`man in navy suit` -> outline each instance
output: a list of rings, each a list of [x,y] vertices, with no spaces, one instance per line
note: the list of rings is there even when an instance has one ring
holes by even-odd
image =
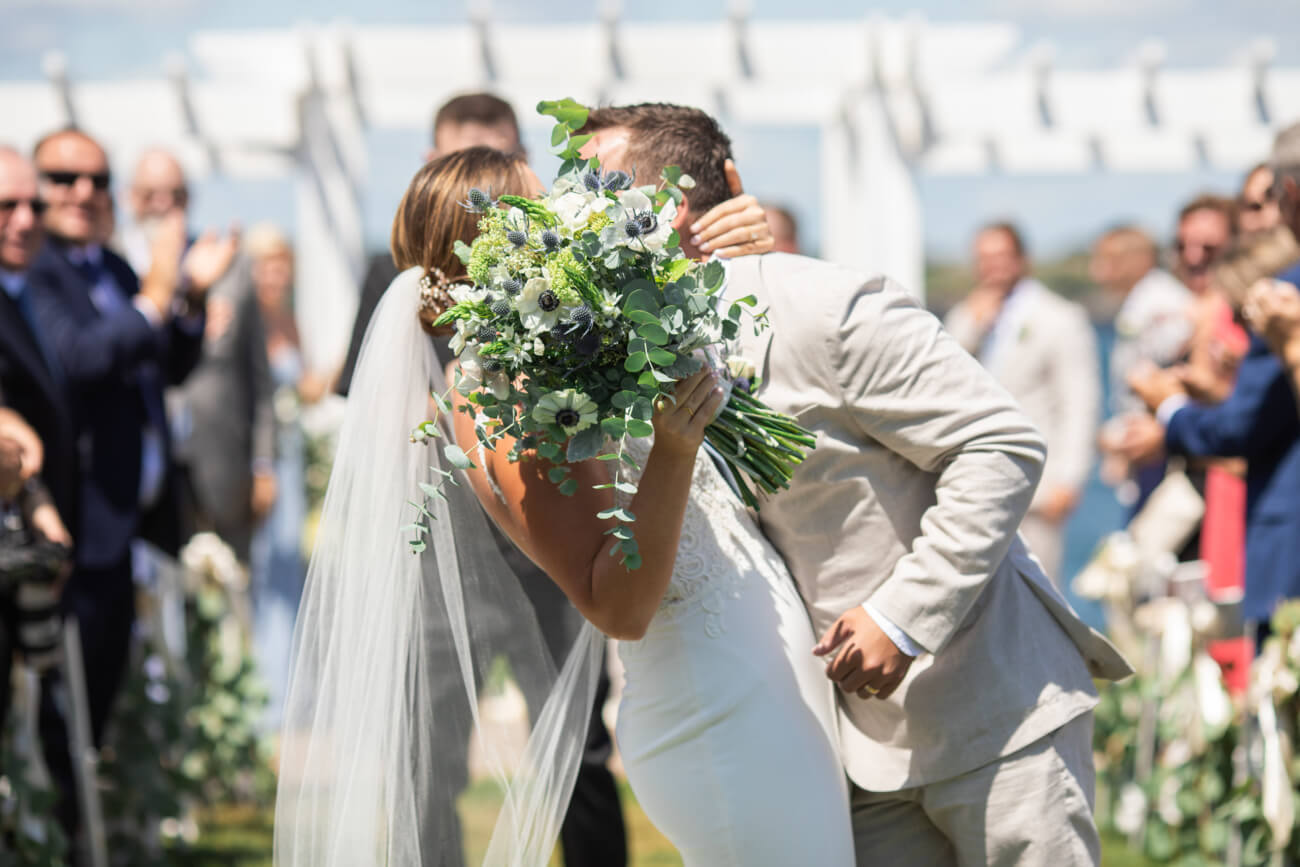
[[[169,496],[167,427],[163,405],[163,386],[180,382],[199,360],[204,323],[204,292],[229,264],[235,242],[210,239],[193,247],[181,266],[185,224],[179,214],[162,228],[154,267],[141,283],[126,262],[99,243],[103,227],[111,222],[110,174],[106,154],[99,144],[83,132],[63,129],[40,140],[33,155],[47,208],[43,223],[48,240],[28,275],[37,319],[54,358],[73,417],[78,463],[78,498],[76,567],[63,596],[64,609],[78,619],[84,653],[92,736],[98,745],[124,670],[135,613],[130,548],[132,539],[145,534],[152,518],[175,523],[175,510]],[[175,546],[175,534],[161,533],[162,547]]]
[[[31,425],[42,442],[45,457],[40,475],[64,521],[72,521],[76,513],[76,471],[73,428],[69,411],[63,399],[52,348],[38,331],[27,272],[40,249],[43,236],[40,220],[46,204],[39,196],[36,174],[30,163],[12,148],[0,147],[0,290],[0,382],[0,403],[13,409]]]

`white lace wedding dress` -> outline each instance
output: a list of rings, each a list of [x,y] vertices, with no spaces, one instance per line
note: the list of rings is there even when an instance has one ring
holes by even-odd
[[[618,743],[632,789],[650,819],[680,851],[687,867],[791,867],[795,865],[846,867],[854,862],[845,778],[834,747],[833,687],[810,649],[817,643],[803,605],[783,562],[708,457],[701,450],[683,524],[675,571],[660,607],[644,639],[618,644],[627,679],[616,726]],[[629,449],[643,466],[650,441],[630,440]]]

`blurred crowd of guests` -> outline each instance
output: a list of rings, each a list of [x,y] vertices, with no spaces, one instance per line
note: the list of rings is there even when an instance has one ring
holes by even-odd
[[[196,532],[214,532],[250,567],[257,651],[272,697],[266,731],[276,728],[293,621],[304,575],[300,541],[305,513],[303,451],[294,413],[299,402],[318,399],[326,389],[303,372],[290,304],[294,262],[289,242],[272,227],[195,234],[189,220],[189,188],[179,160],[163,150],[148,151],[133,168],[119,214],[107,152],[89,132],[64,128],[42,138],[30,156],[0,146],[0,440],[0,503],[6,516],[0,546],[0,723],[9,707],[11,662],[18,656],[33,664],[32,642],[58,647],[61,614],[79,633],[86,702],[75,712],[63,666],[43,667],[40,716],[42,749],[56,788],[58,818],[74,840],[80,819],[69,740],[78,711],[88,718],[91,742],[101,745],[128,663],[136,614],[136,576],[145,565],[139,540],[172,557]]]
[[[1177,213],[1175,236],[1167,249],[1137,225],[1119,225],[1105,231],[1093,244],[1089,274],[1116,306],[1115,337],[1109,360],[1108,406],[1104,406],[1096,333],[1083,306],[1061,297],[1033,277],[1021,232],[1011,223],[991,223],[978,231],[974,243],[975,286],[946,316],[947,329],[1000,380],[1041,428],[1049,446],[1044,476],[1021,531],[1047,571],[1060,584],[1072,577],[1062,573],[1065,523],[1079,503],[1100,448],[1102,476],[1134,519],[1143,514],[1148,525],[1175,520],[1190,497],[1152,496],[1172,474],[1187,481],[1198,516],[1171,554],[1204,565],[1204,589],[1213,601],[1238,601],[1248,634],[1214,649],[1230,680],[1239,686],[1271,613],[1280,601],[1300,595],[1300,322],[1300,126],[1280,132],[1269,158],[1248,172],[1236,195],[1199,194]]]

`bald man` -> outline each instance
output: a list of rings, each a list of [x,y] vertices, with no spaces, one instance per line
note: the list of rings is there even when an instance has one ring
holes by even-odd
[[[116,244],[137,274],[148,273],[152,258],[152,247],[159,225],[168,214],[186,212],[189,202],[189,191],[182,166],[172,154],[162,149],[151,149],[142,154],[137,162],[128,191],[127,200],[130,222],[121,229]]]
[[[1110,361],[1111,395],[1111,416],[1134,411],[1145,411],[1145,406],[1126,384],[1129,374],[1143,361],[1163,367],[1173,364],[1182,353],[1191,334],[1190,306],[1193,298],[1189,290],[1169,273],[1158,267],[1158,248],[1151,236],[1135,226],[1120,226],[1105,232],[1095,244],[1090,265],[1091,278],[1101,287],[1121,300],[1115,323],[1117,335]]]
[[[199,363],[183,384],[169,389],[166,396],[181,509],[181,539],[200,531],[214,531],[227,542],[241,560],[247,563],[253,529],[267,515],[275,498],[273,385],[267,357],[265,333],[252,282],[251,264],[241,256],[214,282],[206,296],[207,321]],[[118,236],[118,246],[139,276],[150,272],[159,230],[170,217],[186,218],[190,199],[186,176],[178,158],[164,149],[150,149],[139,157],[127,192],[129,219]]]

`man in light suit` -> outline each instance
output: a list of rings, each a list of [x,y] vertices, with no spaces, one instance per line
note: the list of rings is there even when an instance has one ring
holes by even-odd
[[[840,688],[840,754],[850,779],[858,864],[1097,864],[1101,853],[1091,811],[1095,775],[1091,751],[1093,676],[1119,678],[1132,671],[1119,653],[1077,618],[1015,534],[1042,472],[1043,439],[1007,392],[895,283],[798,256],[771,254],[735,259],[729,266],[727,297],[754,295],[772,327],[758,336],[742,328],[739,350],[762,374],[761,398],[817,433],[818,442],[786,491],[763,504],[760,523],[789,565],[822,640],[810,651],[832,658],[826,673]],[[690,197],[717,187],[730,142],[711,118],[695,109],[652,105],[593,110],[586,131],[595,133],[589,149],[607,169],[637,170],[643,183],[668,164],[678,165],[695,180],[674,225],[684,239],[695,213]]]
[[[267,356],[265,334],[252,281],[251,263],[241,256],[209,289],[206,302],[207,321],[199,363],[182,384],[168,390],[166,397],[182,508],[182,539],[200,531],[214,531],[233,548],[240,560],[247,562],[253,529],[267,514],[275,498],[273,386]],[[137,274],[147,274],[152,264],[153,237],[162,221],[174,213],[184,214],[189,204],[188,185],[178,159],[164,150],[149,150],[139,158],[128,196],[131,220],[120,233],[121,245]]]
[[[1056,295],[1029,274],[1022,236],[1012,224],[998,223],[982,228],[975,240],[975,259],[979,285],[946,316],[945,325],[965,350],[975,356],[1012,395],[1045,436],[1049,453],[1041,482],[1020,530],[1049,577],[1060,586],[1065,524],[1080,499],[1092,467],[1100,409],[1100,371],[1094,330],[1083,308]]]

